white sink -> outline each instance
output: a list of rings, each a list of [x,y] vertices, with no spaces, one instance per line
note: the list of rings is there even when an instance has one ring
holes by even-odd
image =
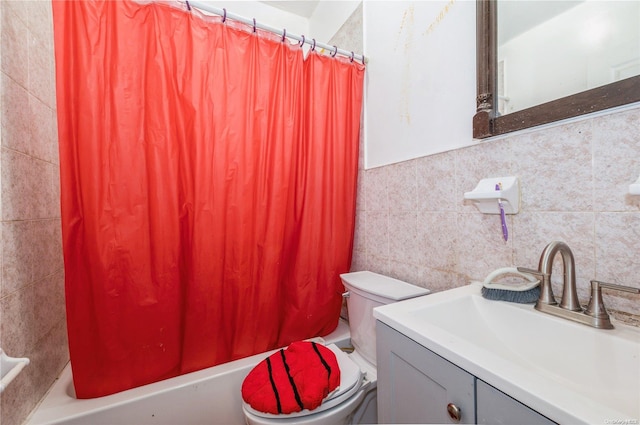
[[[555,421],[561,423],[638,423],[640,419],[640,329],[614,322],[615,330],[601,330],[536,311],[532,306],[483,299],[480,293],[481,284],[475,284],[376,308],[374,312],[375,318],[397,330],[467,371]]]

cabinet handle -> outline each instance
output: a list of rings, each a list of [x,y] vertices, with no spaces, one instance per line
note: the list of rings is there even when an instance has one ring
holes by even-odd
[[[450,402],[447,406],[447,411],[450,418],[456,423],[460,422],[461,418],[461,411],[455,404],[451,403]]]

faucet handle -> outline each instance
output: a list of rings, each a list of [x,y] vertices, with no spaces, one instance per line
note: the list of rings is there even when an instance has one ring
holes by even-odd
[[[527,268],[523,267],[517,267],[517,270],[523,273],[527,273],[532,274],[539,277],[543,278],[546,274],[540,271],[541,270]]]
[[[602,288],[604,288],[616,290],[624,292],[628,292],[638,294],[640,294],[640,288],[637,288],[623,285],[608,283],[600,281],[595,280],[591,280],[592,286],[593,288],[594,282],[598,286]]]
[[[550,274],[545,273],[539,270],[526,268],[522,267],[517,267],[517,270],[521,272],[526,273],[532,274],[538,277],[541,281],[540,288],[541,289],[539,298],[537,303],[541,303],[551,305],[556,305],[557,303],[553,294],[550,278]]]
[[[584,313],[592,317],[596,320],[595,326],[599,328],[609,329],[614,328],[610,321],[610,317],[604,305],[601,288],[606,288],[626,292],[640,294],[640,289],[627,286],[608,283],[595,280],[591,280],[592,291],[590,301]]]

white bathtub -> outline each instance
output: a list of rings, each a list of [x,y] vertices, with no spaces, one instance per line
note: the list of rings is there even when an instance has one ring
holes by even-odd
[[[48,393],[29,419],[26,425],[63,424],[73,425],[154,424],[180,425],[202,424],[244,425],[242,410],[241,384],[251,369],[274,350],[188,374],[103,397],[92,399],[75,399],[72,382],[71,367],[67,365]],[[339,328],[323,339],[328,343],[334,343],[341,347],[348,346],[350,339],[348,325],[340,319]]]

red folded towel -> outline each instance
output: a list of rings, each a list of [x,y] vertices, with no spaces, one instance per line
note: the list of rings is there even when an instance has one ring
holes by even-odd
[[[268,413],[279,414],[286,414],[300,411],[304,409],[312,410],[318,407],[329,393],[338,387],[340,380],[340,372],[336,356],[328,347],[311,342],[301,341],[293,343],[288,347],[273,354],[255,366],[245,379],[242,386],[242,394],[244,401],[256,410]]]

